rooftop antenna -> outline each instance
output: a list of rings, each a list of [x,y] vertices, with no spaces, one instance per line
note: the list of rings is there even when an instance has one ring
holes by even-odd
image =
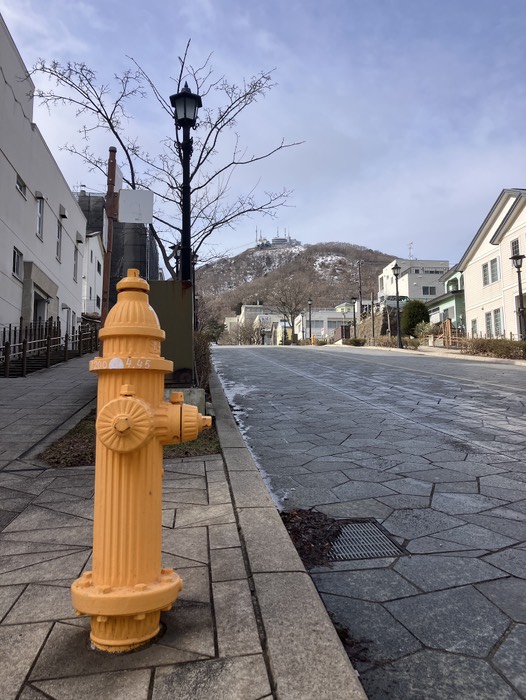
[[[410,242],[408,248],[409,246],[409,259],[412,260],[414,259],[413,252],[413,242]]]

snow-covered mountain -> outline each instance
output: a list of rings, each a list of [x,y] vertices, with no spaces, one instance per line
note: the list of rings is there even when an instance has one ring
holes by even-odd
[[[304,286],[306,297],[310,296],[317,307],[330,307],[359,295],[360,286],[364,298],[370,298],[372,292],[377,290],[377,275],[395,256],[352,244],[335,242],[310,245],[273,246],[252,248],[234,257],[225,257],[196,269],[196,289],[200,298],[213,305],[218,314],[230,315],[243,303],[265,302],[272,294],[273,287],[285,285],[289,279]]]

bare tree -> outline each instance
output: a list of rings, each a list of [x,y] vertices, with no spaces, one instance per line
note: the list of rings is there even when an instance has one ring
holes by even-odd
[[[307,306],[307,300],[309,295],[308,286],[308,281],[301,276],[288,277],[278,281],[267,291],[266,299],[266,303],[275,308],[279,313],[281,313],[293,329],[294,325],[294,320]]]
[[[242,344],[258,344],[260,339],[259,332],[252,321],[245,320],[243,323],[238,323],[232,327],[229,333],[225,337],[225,343],[233,345]]]
[[[173,110],[168,99],[162,95],[152,80],[133,58],[129,58],[133,67],[105,83],[84,63],[39,60],[31,70],[30,75],[37,73],[47,76],[54,87],[36,89],[35,96],[48,107],[67,106],[75,110],[76,117],[85,121],[79,130],[83,144],[65,144],[64,149],[82,158],[90,169],[106,174],[106,159],[95,152],[89,143],[95,131],[110,133],[118,145],[124,182],[132,189],[149,189],[154,193],[159,207],[154,216],[157,224],[154,234],[165,264],[174,279],[176,275],[174,247],[181,233],[182,176],[182,155],[178,132],[162,139],[160,152],[152,155],[141,145],[139,137],[131,132],[131,115],[135,100],[145,98],[151,93],[167,117],[164,121],[173,129]],[[188,56],[190,44],[188,40],[183,56],[179,58],[179,73],[175,80],[177,93],[187,80],[195,86],[195,91],[202,96],[204,106],[199,116],[199,125],[193,140],[193,156],[190,176],[192,204],[191,221],[193,251],[196,255],[212,234],[224,227],[233,228],[242,218],[251,214],[274,215],[277,209],[285,205],[291,193],[288,189],[258,192],[257,184],[240,193],[230,195],[234,172],[241,166],[252,165],[300,143],[289,143],[284,140],[263,153],[252,153],[241,145],[236,123],[241,113],[265,96],[273,88],[272,71],[264,71],[238,84],[230,82],[223,76],[215,78],[211,65],[211,55],[199,68],[190,64]],[[210,103],[218,101],[212,95],[219,93],[220,107],[207,106],[207,95]]]

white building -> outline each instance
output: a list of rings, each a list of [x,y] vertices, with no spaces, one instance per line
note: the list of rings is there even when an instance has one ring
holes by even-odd
[[[458,264],[458,269],[463,272],[464,280],[466,327],[468,333],[475,336],[519,338],[520,331],[517,311],[520,307],[518,291],[518,274],[509,257],[526,253],[526,189],[517,189],[513,188],[502,191]],[[526,269],[522,269],[523,280],[526,273]]]
[[[82,282],[85,235],[85,218],[70,190],[33,119],[33,100],[31,96],[34,86],[27,74],[26,68],[3,20],[0,15],[0,238],[3,253],[0,257],[0,329],[11,324],[18,324],[22,318],[24,324],[39,320],[60,319],[64,330],[69,329],[80,320],[82,309]]]
[[[97,231],[92,233],[86,233],[85,244],[85,252],[82,285],[82,313],[93,317],[100,316],[101,312],[103,288],[103,268],[105,251],[103,241],[103,235],[101,231]]]
[[[335,329],[352,320],[352,312],[345,317],[342,313],[337,312],[334,307],[316,309],[312,308],[310,316],[308,310],[296,317],[294,321],[294,332],[297,336],[299,340],[306,339],[313,336],[319,340],[330,340],[334,335]]]
[[[449,268],[449,262],[445,260],[409,260],[397,258],[387,265],[378,277],[378,301],[389,306],[394,306],[396,302],[396,282],[391,268],[397,263],[401,269],[398,281],[398,289],[399,297],[402,303],[408,300],[418,300],[426,302],[443,292],[443,284],[439,279]]]

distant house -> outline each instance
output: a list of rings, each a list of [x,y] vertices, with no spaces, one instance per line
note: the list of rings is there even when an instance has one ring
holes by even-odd
[[[378,303],[390,306],[396,306],[396,282],[391,268],[397,263],[401,269],[398,281],[398,287],[399,299],[403,302],[409,300],[418,300],[426,302],[442,292],[442,286],[439,281],[441,276],[449,270],[449,262],[445,260],[429,260],[401,259],[397,258],[384,267],[378,278]]]
[[[15,325],[52,321],[60,321],[64,332],[76,326],[81,319],[82,307],[82,283],[86,220],[33,119],[33,98],[34,86],[27,74],[27,70],[3,20],[0,15],[0,238],[2,249],[0,260],[0,329]]]
[[[464,287],[464,278],[462,272],[458,269],[458,265],[455,265],[438,279],[443,286],[443,292],[426,303],[429,311],[431,323],[441,323],[448,319],[450,319],[454,327],[465,332],[465,310]]]
[[[519,302],[517,273],[509,257],[526,252],[526,189],[511,188],[502,190],[465,252],[457,267],[463,274],[464,282],[467,332],[474,336],[519,338],[519,318],[517,312],[520,306]]]
[[[297,316],[294,321],[294,334],[301,340],[314,336],[317,340],[329,340],[333,338],[335,330],[346,323],[352,322],[352,312],[345,315],[334,308],[312,308],[310,315],[307,310]]]

